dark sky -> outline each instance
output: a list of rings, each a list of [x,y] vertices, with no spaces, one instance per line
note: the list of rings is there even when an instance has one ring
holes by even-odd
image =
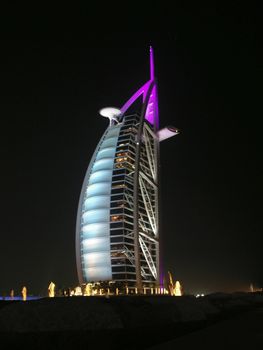
[[[160,119],[161,126],[173,125],[182,130],[180,135],[161,144],[162,230],[161,234],[164,271],[170,270],[182,283],[185,291],[190,293],[219,291],[248,290],[250,282],[263,287],[262,258],[262,156],[261,152],[262,46],[260,35],[260,9],[242,8],[239,1],[231,8],[178,8],[174,13],[164,8],[152,17],[153,24],[148,31],[139,24],[144,16],[105,22],[98,14],[96,26],[89,23],[93,15],[86,8],[78,16],[54,18],[34,15],[30,21],[16,22],[11,15],[6,17],[1,34],[1,148],[0,293],[7,292],[13,287],[18,294],[25,283],[31,293],[45,293],[51,279],[60,287],[75,286],[77,282],[75,259],[75,223],[79,196],[86,169],[97,144],[108,123],[97,111],[106,105],[120,107],[149,77],[148,53],[150,44],[154,46],[156,73],[158,79]]]

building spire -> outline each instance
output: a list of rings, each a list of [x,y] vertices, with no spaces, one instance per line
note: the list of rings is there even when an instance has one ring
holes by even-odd
[[[154,55],[152,46],[150,46],[150,79],[153,80],[154,80]]]

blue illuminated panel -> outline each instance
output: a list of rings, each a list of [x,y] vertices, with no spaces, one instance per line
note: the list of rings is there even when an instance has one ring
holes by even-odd
[[[79,242],[80,249],[79,254],[81,273],[83,277],[83,282],[106,280],[112,280],[112,275],[110,245],[110,204],[112,177],[116,147],[120,130],[120,125],[109,127],[102,139],[95,153],[91,162],[84,181],[80,202],[78,217]]]

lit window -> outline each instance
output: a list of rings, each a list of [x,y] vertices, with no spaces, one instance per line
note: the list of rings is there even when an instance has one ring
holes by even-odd
[[[123,216],[121,215],[112,215],[111,218],[111,222],[114,222],[123,220]]]

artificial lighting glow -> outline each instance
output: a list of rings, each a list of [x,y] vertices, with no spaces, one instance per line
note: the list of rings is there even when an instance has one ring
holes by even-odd
[[[91,176],[89,181],[91,185],[92,184],[100,182],[105,182],[109,181],[110,178],[111,180],[112,172],[111,170],[102,170],[94,172],[93,172]]]
[[[111,183],[110,181],[108,182],[96,183],[89,186],[88,186],[86,194],[87,198],[88,197],[99,195],[109,195],[111,191]]]
[[[109,280],[112,278],[112,274],[111,267],[110,265],[106,266],[86,267],[84,271],[85,275],[85,278],[88,280],[94,281]]]
[[[174,291],[174,295],[177,296],[182,296],[182,289],[181,285],[179,281],[176,281]]]
[[[115,147],[107,147],[106,149],[106,147],[102,149],[98,152],[96,160],[102,159],[105,158],[114,158],[115,154]]]
[[[123,113],[118,108],[112,107],[108,107],[104,108],[99,111],[100,115],[104,117],[109,118],[111,126],[113,120],[118,123],[118,117]]]
[[[55,295],[55,284],[51,281],[48,287],[48,296],[50,297],[54,297]]]
[[[88,224],[104,222],[108,222],[109,220],[109,209],[107,208],[105,209],[96,209],[87,211],[83,214],[82,219],[83,217],[83,222],[84,224]]]
[[[84,238],[93,237],[99,237],[108,235],[109,223],[96,223],[92,224],[84,225],[82,228],[82,234]]]
[[[99,111],[100,115],[104,117],[111,118],[118,116],[121,114],[121,110],[117,108],[113,107],[106,107],[104,108]]]
[[[196,298],[203,297],[204,297],[204,296],[203,292],[202,294],[198,294],[197,293]]]
[[[83,253],[98,252],[102,251],[106,251],[108,248],[109,242],[109,238],[107,237],[96,237],[92,238],[84,239],[82,243],[83,245]]]
[[[103,195],[95,195],[97,196],[90,197],[85,200],[84,205],[84,211],[86,211],[94,209],[105,208],[109,208],[110,204],[110,200],[109,196]]]

